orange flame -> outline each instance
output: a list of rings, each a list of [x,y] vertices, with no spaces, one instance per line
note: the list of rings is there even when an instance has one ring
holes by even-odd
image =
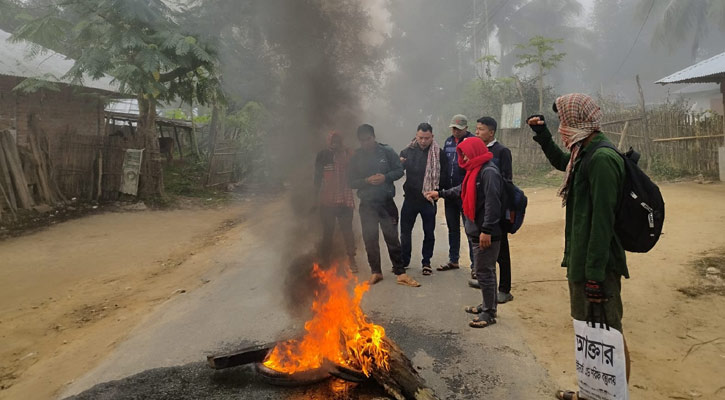
[[[264,365],[274,370],[290,374],[321,367],[326,360],[360,370],[368,377],[374,367],[389,370],[389,353],[383,344],[385,329],[368,321],[360,306],[363,294],[370,288],[368,282],[356,285],[352,297],[347,286],[351,281],[358,282],[349,272],[340,277],[335,267],[324,271],[315,263],[312,274],[321,284],[321,288],[316,294],[312,306],[313,318],[305,323],[306,335],[301,339],[278,343],[264,361]]]

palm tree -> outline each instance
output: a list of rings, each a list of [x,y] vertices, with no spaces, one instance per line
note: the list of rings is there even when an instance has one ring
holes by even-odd
[[[575,17],[579,16],[583,10],[582,6],[578,0],[514,0],[510,1],[502,0],[501,10],[492,21],[497,29],[497,35],[500,46],[499,62],[502,62],[499,71],[500,76],[507,75],[517,60],[515,56],[516,45],[528,42],[529,38],[538,35],[567,38],[568,43],[577,43],[568,39],[572,37],[582,37],[584,29],[571,26],[568,22]],[[581,48],[586,49],[586,44]]]
[[[709,35],[711,26],[716,26],[721,32],[725,32],[725,2],[721,0],[671,0],[666,2],[654,0],[640,0],[638,16],[643,22],[651,14],[656,15],[657,23],[653,37],[654,44],[664,44],[671,50],[680,43],[689,41],[692,59],[695,60],[702,41]]]

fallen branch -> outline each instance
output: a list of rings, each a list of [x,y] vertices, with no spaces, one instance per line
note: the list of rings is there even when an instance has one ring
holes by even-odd
[[[681,361],[683,361],[693,352],[705,345],[716,341],[722,339],[722,337],[719,337],[714,339],[698,343],[692,345],[685,355]]]

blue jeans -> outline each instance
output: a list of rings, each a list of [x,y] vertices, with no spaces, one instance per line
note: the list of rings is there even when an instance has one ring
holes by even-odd
[[[449,262],[458,264],[460,253],[460,232],[463,215],[462,202],[460,199],[445,199],[445,216],[449,234]],[[473,248],[470,239],[468,244],[469,250],[469,255],[471,262],[471,269],[473,269]]]
[[[430,261],[434,251],[435,237],[434,235],[437,207],[429,202],[416,200],[410,201],[406,198],[402,205],[400,222],[401,234],[402,260],[405,267],[410,264],[412,251],[411,246],[412,231],[419,213],[423,224],[424,237],[422,249],[422,265],[427,266],[431,266]]]

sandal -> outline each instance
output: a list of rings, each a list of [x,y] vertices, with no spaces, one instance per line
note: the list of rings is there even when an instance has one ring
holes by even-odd
[[[472,306],[468,306],[464,308],[464,311],[471,314],[479,314],[482,312],[483,312],[482,304],[478,304],[480,305]]]
[[[413,287],[419,287],[422,285],[416,281],[412,278],[406,274],[402,274],[397,277],[397,284]]]
[[[487,327],[496,323],[494,316],[486,312],[482,312],[478,317],[469,322],[469,326],[473,328],[483,328]]]
[[[424,265],[422,268],[422,275],[427,276],[432,275],[433,271],[430,265]]]
[[[448,263],[440,266],[436,268],[439,271],[445,271],[458,269],[461,267],[457,264],[455,264],[451,262]]]
[[[557,399],[562,400],[583,400],[578,396],[578,392],[570,391],[566,390],[558,390],[555,395]]]

